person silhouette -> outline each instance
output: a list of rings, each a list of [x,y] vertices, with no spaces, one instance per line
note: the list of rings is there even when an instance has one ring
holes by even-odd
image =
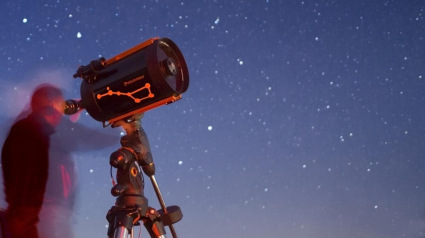
[[[38,228],[39,236],[43,238],[54,238],[58,237],[65,238],[70,238],[74,237],[73,224],[74,224],[73,217],[79,192],[78,171],[75,157],[76,153],[85,153],[110,147],[119,145],[120,138],[118,134],[109,134],[71,121],[68,117],[64,117],[56,129],[56,133],[51,136],[51,141],[49,153],[49,174],[42,208],[39,215],[39,220]]]
[[[36,88],[32,95],[31,102],[31,113],[25,118],[18,121],[12,126],[6,139],[3,145],[1,157],[5,195],[8,205],[5,216],[6,222],[6,227],[12,238],[17,238],[24,237],[28,238],[39,237],[37,228],[37,224],[39,220],[39,213],[43,203],[48,176],[50,137],[55,133],[55,129],[59,124],[63,116],[63,95],[60,89],[50,84],[42,84]]]

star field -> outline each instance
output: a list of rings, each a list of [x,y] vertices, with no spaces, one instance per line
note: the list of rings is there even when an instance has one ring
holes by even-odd
[[[149,111],[141,122],[148,136],[157,170],[156,177],[167,205],[179,205],[185,217],[174,226],[180,237],[214,237],[365,238],[425,237],[425,161],[425,3],[418,0],[408,1],[382,0],[372,1],[288,0],[186,1],[149,0],[145,1],[89,1],[71,0],[9,1],[0,2],[0,83],[0,138],[2,143],[12,122],[29,101],[32,89],[42,82],[50,82],[64,89],[67,99],[79,98],[80,79],[71,78],[78,67],[100,57],[109,58],[152,37],[168,37],[178,45],[186,59],[190,76],[189,89],[178,102]],[[109,155],[119,147],[120,128],[105,128],[83,111],[77,123],[96,131],[117,137],[116,144],[100,148],[74,151],[78,174],[78,201],[73,220],[76,236],[105,237],[107,232],[105,215],[116,199],[110,195]],[[153,190],[146,177],[145,193],[151,206],[160,209]],[[148,237],[143,228],[141,237]]]

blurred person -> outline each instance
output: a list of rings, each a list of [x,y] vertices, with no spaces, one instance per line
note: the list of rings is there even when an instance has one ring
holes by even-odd
[[[31,113],[25,118],[16,122],[12,127],[3,145],[1,158],[3,174],[5,194],[8,205],[5,216],[6,222],[6,227],[12,238],[17,238],[24,237],[28,238],[39,237],[37,227],[39,220],[39,215],[43,202],[48,177],[49,159],[50,137],[55,133],[55,129],[61,121],[62,117],[63,94],[59,89],[52,85],[48,84],[43,84],[36,88],[31,99]]]
[[[56,129],[56,133],[51,138],[51,143],[49,153],[49,177],[47,183],[43,206],[40,213],[39,232],[40,237],[45,238],[54,238],[58,237],[65,238],[70,238],[74,237],[73,230],[73,217],[77,199],[78,185],[78,171],[74,157],[74,153],[79,152],[87,152],[112,146],[119,145],[120,136],[101,133],[97,130],[89,128],[77,123],[71,122],[68,118],[64,118]]]
[[[7,215],[11,221],[6,228],[12,232],[12,238],[20,236],[19,232],[24,233],[23,237],[33,237],[50,238],[57,237],[70,238],[74,237],[72,226],[72,218],[77,199],[78,183],[78,176],[77,167],[73,156],[73,152],[86,152],[111,146],[119,145],[120,137],[116,135],[106,134],[73,122],[67,118],[62,118],[63,104],[62,92],[51,85],[41,85],[35,92],[30,104],[17,117],[3,148],[2,158],[6,200],[11,208],[11,195],[8,196],[6,185],[6,176],[17,181],[20,177],[16,174],[16,170],[7,164],[13,163],[15,167],[25,162],[15,162],[18,155],[8,157],[4,156],[7,147],[12,147],[16,150],[22,149],[21,153],[33,153],[28,150],[24,152],[28,147],[23,147],[20,137],[26,136],[13,128],[21,128],[20,124],[25,123],[42,121],[33,119],[37,106],[33,106],[35,100],[39,104],[50,105],[58,114],[54,114],[57,116],[50,126],[42,124],[41,128],[45,129],[50,133],[34,133],[48,138],[49,143],[38,148],[43,148],[43,156],[32,155],[31,160],[43,162],[34,167],[28,166],[28,170],[33,168],[43,173],[43,180],[38,182],[40,186],[37,190],[37,205],[32,214],[33,219],[29,222],[19,216],[26,217],[26,213],[13,209],[7,209]],[[47,92],[46,100],[40,100],[38,91]],[[15,171],[12,175],[4,171]],[[25,138],[30,143],[32,137]],[[29,185],[18,189],[27,189]],[[13,134],[14,141],[10,139]],[[61,94],[55,93],[56,89]],[[40,204],[40,197],[43,197]],[[26,191],[17,191],[23,193]],[[14,228],[18,229],[16,233]],[[13,158],[14,160],[6,159]]]

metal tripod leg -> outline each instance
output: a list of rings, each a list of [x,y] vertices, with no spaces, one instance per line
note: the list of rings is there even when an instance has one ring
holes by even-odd
[[[121,226],[115,229],[115,231],[114,238],[128,238],[128,229],[123,226]]]
[[[163,198],[156,180],[154,175],[151,175],[150,178],[151,181],[158,199],[161,206],[161,207],[166,214],[167,212],[167,208],[165,204],[165,202]],[[178,238],[175,230],[172,224],[169,224],[169,227],[173,238]]]
[[[114,236],[116,238],[128,238],[128,229],[123,226],[116,228]],[[134,236],[134,228],[132,228],[131,235],[130,237],[133,238]]]
[[[146,228],[151,238],[166,238],[164,226],[161,219],[161,215],[154,208],[148,207],[147,211],[139,208],[141,207],[137,205],[133,207],[121,207],[113,206],[109,211],[107,215],[107,219],[109,222],[108,237],[112,238],[127,238],[130,233],[132,238],[133,238],[133,232],[134,224],[138,223],[139,221],[143,221]]]

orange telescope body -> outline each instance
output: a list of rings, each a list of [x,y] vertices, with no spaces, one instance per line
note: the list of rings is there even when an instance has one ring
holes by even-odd
[[[148,40],[109,59],[99,58],[101,59],[91,61],[88,65],[80,67],[74,75],[74,78],[79,77],[85,80],[81,83],[81,100],[78,104],[79,107],[85,108],[91,117],[104,123],[107,121],[112,124],[118,121],[163,105],[171,103],[181,98],[181,94],[187,90],[189,85],[189,78],[188,69],[184,58],[181,52],[175,43],[167,38],[160,38],[156,37]]]

